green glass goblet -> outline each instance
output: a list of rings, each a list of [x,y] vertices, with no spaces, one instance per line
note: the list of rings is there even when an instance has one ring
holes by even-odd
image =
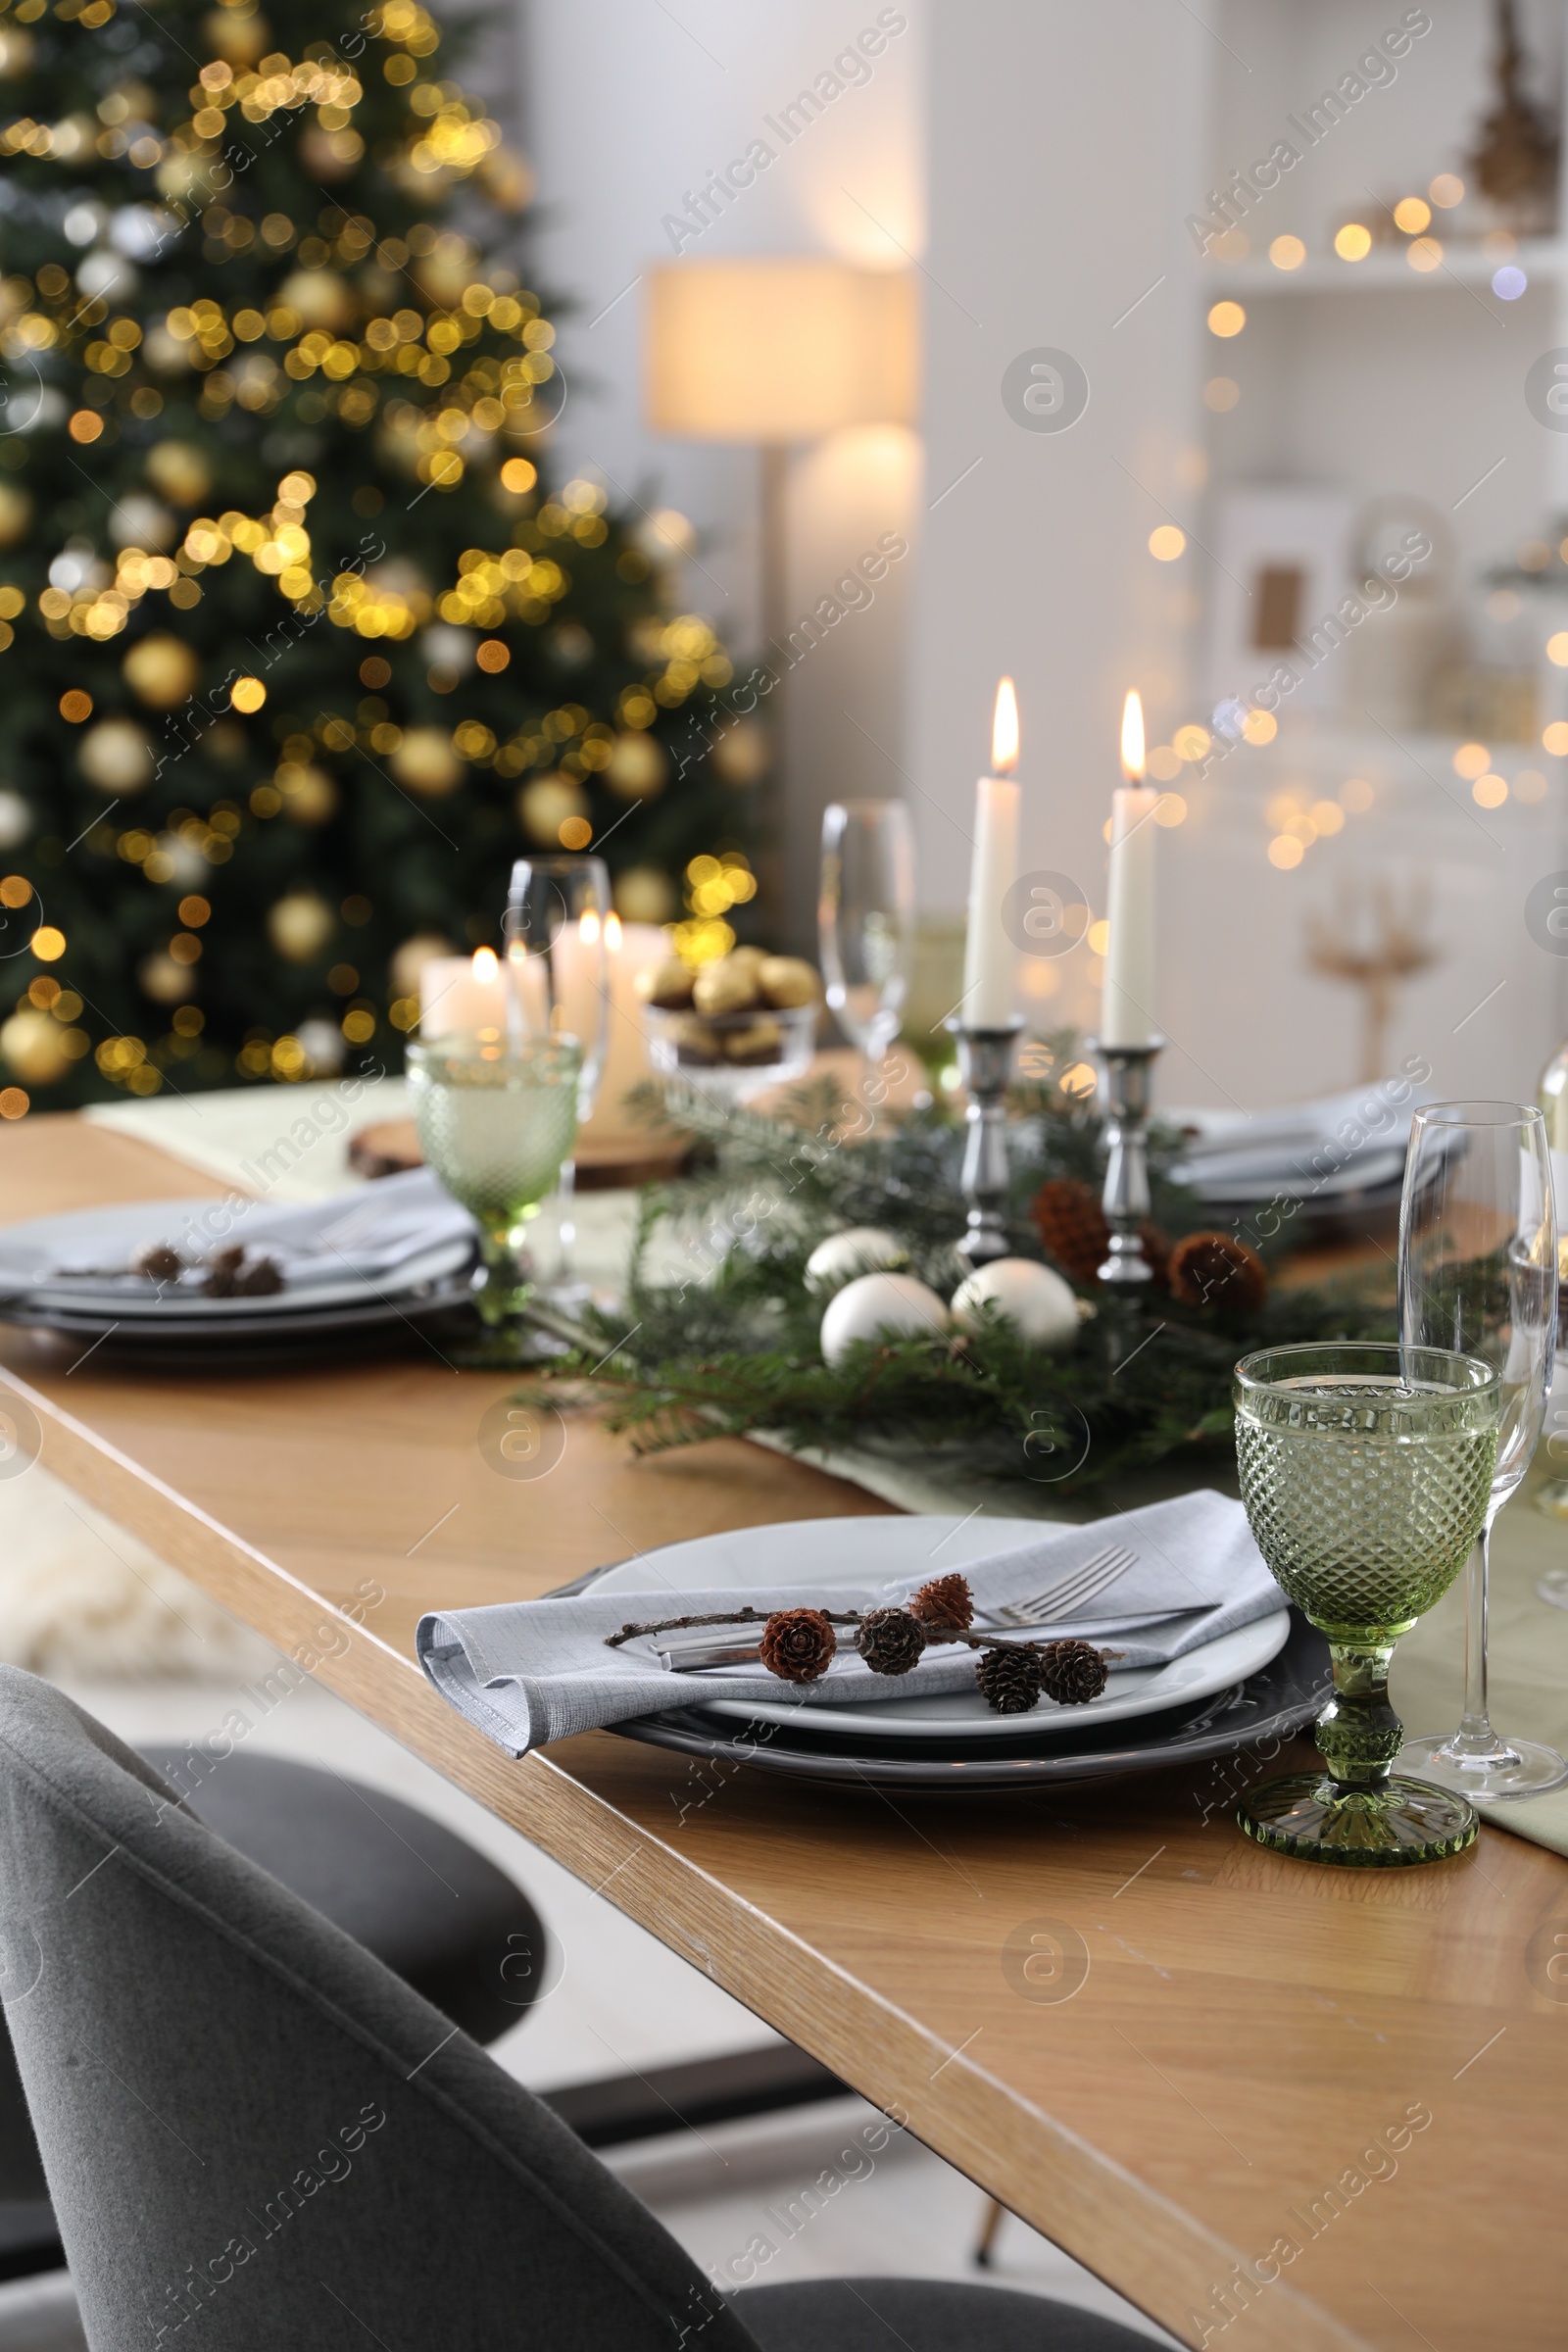
[[[1334,1692],[1315,1725],[1315,1742],[1328,1770],[1281,1777],[1250,1789],[1238,1811],[1239,1826],[1266,1848],[1348,1867],[1429,1862],[1458,1852],[1476,1838],[1478,1817],[1463,1795],[1392,1771],[1403,1731],[1387,1693],[1394,1645],[1447,1589],[1465,1563],[1486,1516],[1501,1416],[1498,1375],[1478,1358],[1415,1346],[1332,1343],[1282,1348],[1248,1356],[1235,1372],[1236,1441],[1242,1492],[1254,1539],[1281,1587],[1330,1642]]]
[[[552,1191],[576,1137],[580,1053],[574,1037],[529,1037],[504,1045],[411,1044],[407,1051],[407,1081],[424,1157],[447,1191],[472,1214],[478,1224],[481,1263],[475,1282],[476,1302],[484,1329],[483,1345],[466,1359],[491,1365],[528,1361],[533,1345],[522,1315],[536,1286],[524,1244],[527,1225]]]

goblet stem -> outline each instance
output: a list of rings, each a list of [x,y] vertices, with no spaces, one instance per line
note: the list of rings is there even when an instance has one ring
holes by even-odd
[[[1334,1693],[1315,1725],[1315,1742],[1340,1789],[1349,1796],[1358,1790],[1381,1790],[1390,1778],[1393,1761],[1402,1743],[1402,1726],[1388,1697],[1388,1676],[1394,1643],[1359,1638],[1330,1640]]]
[[[521,1227],[480,1227],[479,1244],[484,1278],[475,1295],[481,1319],[490,1331],[498,1333],[512,1329],[527,1304],[535,1286]]]

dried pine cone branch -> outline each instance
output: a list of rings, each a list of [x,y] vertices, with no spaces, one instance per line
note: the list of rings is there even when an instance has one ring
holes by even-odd
[[[971,1588],[962,1574],[950,1573],[925,1582],[908,1600],[907,1609],[934,1634],[939,1627],[964,1631],[972,1625],[974,1611]]]
[[[1262,1304],[1267,1291],[1267,1273],[1261,1260],[1252,1250],[1230,1235],[1212,1230],[1190,1234],[1175,1244],[1169,1256],[1168,1279],[1173,1298],[1190,1307],[1211,1306],[1230,1313],[1254,1314]]]
[[[1066,1176],[1049,1180],[1035,1197],[1031,1212],[1045,1249],[1060,1269],[1083,1286],[1093,1284],[1108,1250],[1109,1229],[1099,1199],[1087,1184]]]
[[[1049,1697],[1061,1706],[1085,1704],[1102,1694],[1108,1683],[1108,1669],[1103,1653],[1083,1640],[1067,1640],[1046,1643],[1038,1653],[1042,1687]]]
[[[828,1614],[810,1607],[774,1612],[767,1620],[760,1641],[760,1657],[767,1670],[781,1679],[796,1683],[807,1683],[820,1678],[827,1670],[836,1650],[836,1636]]]
[[[919,1619],[907,1609],[885,1607],[866,1611],[856,1634],[856,1647],[862,1660],[876,1674],[895,1677],[908,1673],[918,1663],[926,1644],[926,1633]]]
[[[1042,1689],[1040,1654],[1033,1646],[1024,1645],[984,1646],[976,1663],[976,1683],[992,1711],[1002,1714],[1019,1714],[1034,1709]]]

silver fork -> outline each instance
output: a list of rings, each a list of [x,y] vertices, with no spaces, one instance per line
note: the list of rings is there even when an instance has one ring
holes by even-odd
[[[1112,1545],[1101,1550],[1075,1570],[1063,1575],[1042,1592],[1018,1602],[1000,1605],[986,1613],[990,1618],[1020,1626],[1040,1626],[1081,1613],[1137,1562],[1137,1554],[1124,1545]]]

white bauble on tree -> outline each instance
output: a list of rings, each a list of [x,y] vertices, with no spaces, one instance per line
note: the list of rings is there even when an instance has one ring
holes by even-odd
[[[828,1236],[811,1251],[805,1268],[805,1285],[809,1292],[826,1295],[863,1274],[900,1268],[907,1262],[907,1250],[894,1235],[882,1228],[851,1228]]]
[[[878,1272],[860,1276],[839,1291],[829,1304],[822,1319],[819,1344],[824,1361],[832,1368],[839,1368],[855,1342],[873,1340],[883,1335],[915,1336],[940,1333],[947,1327],[948,1311],[937,1295],[911,1275]]]
[[[1033,1345],[1054,1349],[1069,1346],[1080,1328],[1078,1301],[1069,1285],[1053,1269],[1032,1259],[1004,1258],[991,1261],[969,1276],[956,1294],[952,1303],[953,1320],[968,1332],[980,1332],[991,1318],[983,1311],[989,1306],[1016,1327],[1021,1337]]]

